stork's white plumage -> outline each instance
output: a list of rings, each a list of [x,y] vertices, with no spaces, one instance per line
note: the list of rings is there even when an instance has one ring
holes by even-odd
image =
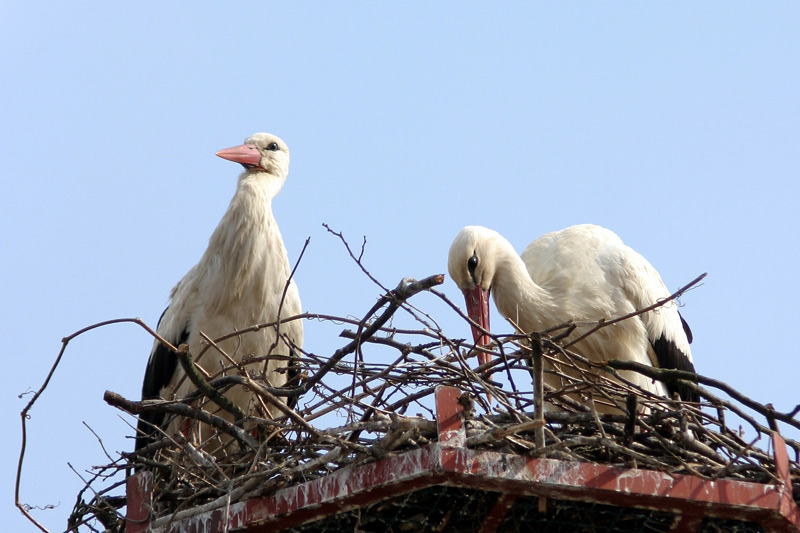
[[[300,297],[294,281],[290,281],[281,307],[281,300],[291,273],[287,253],[271,208],[271,203],[285,182],[289,165],[289,150],[282,140],[272,134],[258,133],[246,139],[243,145],[217,152],[217,156],[242,164],[245,169],[239,177],[236,191],[225,214],[210,238],[208,247],[200,260],[172,290],[169,305],[162,315],[156,331],[175,346],[186,342],[192,355],[200,354],[205,342],[200,333],[214,339],[252,325],[275,321],[279,312],[283,318],[301,313]],[[265,328],[225,340],[217,346],[238,363],[247,358],[274,355],[285,357],[249,364],[246,368],[263,372],[270,386],[277,387],[286,383],[288,359],[292,354],[291,345],[302,347],[303,333],[301,320],[281,324],[279,332],[289,340],[277,339],[275,328]],[[183,371],[174,353],[156,340],[149,359],[142,388],[142,399],[185,397],[194,387]],[[168,422],[162,413],[143,413],[139,420],[136,444],[137,450],[149,442],[159,427],[172,434],[182,425],[178,421]],[[218,375],[223,367],[230,367],[230,362],[218,351],[212,348],[196,361],[210,376]],[[258,413],[252,393],[237,385],[224,394],[248,414]],[[199,443],[207,437],[208,427],[180,427]],[[219,411],[218,415],[230,420],[232,415]]]
[[[450,249],[448,263],[450,275],[465,295],[470,318],[489,331],[488,297],[492,293],[498,312],[525,333],[542,330],[570,321],[593,321],[616,318],[647,307],[670,295],[659,274],[646,259],[629,247],[612,231],[593,225],[578,225],[544,235],[530,244],[520,257],[509,242],[495,231],[479,226],[468,226],[459,233]],[[663,368],[674,368],[695,372],[690,348],[691,332],[679,313],[676,304],[672,301],[654,310],[599,330],[572,347],[589,360],[599,361],[611,359],[627,360]],[[663,384],[632,372],[622,372],[626,377],[643,388],[663,396],[670,392]],[[545,383],[560,389],[559,377],[545,372]],[[475,343],[485,344],[490,341],[473,327]],[[688,390],[677,388],[683,399],[694,399]],[[570,338],[575,338],[585,332],[587,328],[578,328]]]

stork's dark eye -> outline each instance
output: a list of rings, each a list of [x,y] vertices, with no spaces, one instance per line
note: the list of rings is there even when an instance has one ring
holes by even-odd
[[[279,149],[279,147],[277,143],[276,142],[272,142],[267,146],[267,150],[274,151],[278,151]]]
[[[473,252],[473,256],[469,258],[468,262],[467,264],[470,275],[474,278],[475,274],[475,270],[477,267],[478,263],[478,259],[477,255]]]

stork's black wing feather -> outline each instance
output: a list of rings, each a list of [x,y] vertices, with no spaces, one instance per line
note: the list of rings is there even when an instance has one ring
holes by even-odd
[[[691,344],[693,341],[693,335],[691,330],[688,324],[679,312],[679,315],[682,325],[684,331],[687,337],[688,342]]]
[[[688,356],[679,349],[673,339],[667,339],[663,333],[659,338],[651,342],[652,346],[657,357],[658,363],[660,368],[681,370],[695,373],[695,368]],[[667,384],[667,388],[671,396],[677,391],[683,401],[698,401],[697,394],[685,386],[679,386],[672,384]],[[692,333],[683,317],[679,315],[682,323],[683,328],[689,342],[692,342]]]
[[[142,386],[142,400],[159,398],[162,389],[168,385],[177,369],[178,359],[175,353],[161,343],[156,343],[148,362]],[[163,427],[165,414],[158,412],[145,412],[140,414],[137,426],[135,449],[139,450],[150,442],[157,427]],[[177,346],[188,341],[189,332],[188,323],[177,339],[165,339]],[[169,307],[162,314],[158,323],[159,327]]]
[[[298,387],[299,385],[300,368],[299,355],[294,347],[290,347],[290,358],[288,363],[287,384],[291,387]],[[287,405],[292,409],[296,408],[299,398],[298,396],[289,396],[287,400]]]

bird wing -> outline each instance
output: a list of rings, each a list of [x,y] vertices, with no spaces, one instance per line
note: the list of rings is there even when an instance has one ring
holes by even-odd
[[[554,298],[568,305],[578,301],[583,307],[572,307],[567,310],[572,318],[614,318],[648,307],[662,299],[668,298],[670,294],[657,271],[645,258],[629,247],[612,231],[593,225],[578,225],[542,236],[528,246],[522,256],[531,277],[537,284],[546,288]],[[652,365],[656,367],[695,371],[690,348],[691,331],[679,313],[676,303],[672,302],[639,316],[646,330],[649,345],[648,356]],[[677,387],[682,398],[689,399],[694,395],[684,387]],[[675,386],[667,386],[671,394]]]
[[[593,320],[612,317],[623,310],[620,305],[625,299],[620,296],[620,284],[608,276],[607,269],[615,266],[605,258],[609,249],[622,244],[616,234],[602,227],[591,225],[579,225],[543,235],[530,244],[521,255],[532,280],[547,291],[564,311],[568,319]]]
[[[671,301],[651,311],[641,314],[640,318],[645,325],[652,353],[650,355],[654,365],[661,368],[695,372],[690,346],[692,335],[690,328],[681,315],[675,302]],[[623,245],[619,252],[619,282],[635,309],[643,309],[669,297],[670,293],[657,271],[645,258],[627,246]],[[667,384],[667,388],[670,393],[678,392],[681,398],[688,401],[697,401],[696,394],[686,387]]]
[[[142,387],[142,400],[155,399],[162,397],[165,389],[173,382],[178,370],[178,358],[167,346],[155,339],[147,365]],[[172,302],[163,312],[158,322],[157,333],[166,340],[176,347],[188,341],[190,330],[189,318],[182,306],[176,303],[176,294],[183,283],[183,279],[172,291]],[[164,427],[165,413],[149,411],[140,414],[138,422],[135,449],[138,450],[150,442],[157,428]]]
[[[297,388],[300,384],[299,380],[301,372],[300,354],[298,350],[302,350],[303,344],[303,324],[301,320],[294,320],[281,326],[281,330],[287,339],[287,346],[289,361],[287,362],[286,381],[282,386],[287,386],[290,388]],[[281,314],[283,318],[301,314],[302,310],[299,293],[296,283],[293,279],[289,281],[289,285],[286,292],[284,304]],[[298,396],[288,396],[286,404],[292,408],[296,408],[299,398]]]

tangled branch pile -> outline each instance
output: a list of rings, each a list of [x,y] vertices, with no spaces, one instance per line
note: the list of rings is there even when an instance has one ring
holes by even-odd
[[[558,337],[575,326],[570,323],[541,334],[494,337],[493,362],[474,369],[476,348],[466,340],[447,337],[432,318],[407,301],[422,290],[435,294],[465,320],[469,320],[434,287],[442,282],[442,275],[418,281],[405,281],[387,293],[359,320],[307,314],[285,320],[318,319],[351,324],[341,335],[350,341],[328,357],[305,350],[300,356],[300,381],[275,392],[233,366],[211,384],[216,391],[238,386],[250,386],[265,404],[278,407],[280,417],[248,420],[248,431],[217,418],[209,394],[198,391],[180,402],[134,402],[107,391],[105,401],[134,415],[152,409],[211,423],[219,432],[207,442],[197,443],[167,435],[136,453],[125,453],[109,464],[98,468],[79,496],[69,527],[96,529],[98,522],[110,530],[118,530],[123,522],[118,510],[125,504],[124,496],[117,496],[131,468],[148,468],[156,473],[154,501],[157,523],[188,516],[317,478],[347,466],[370,462],[402,450],[424,446],[437,439],[433,399],[435,387],[447,384],[464,392],[468,447],[526,455],[588,461],[694,475],[706,479],[729,478],[764,483],[777,482],[773,456],[756,444],[779,421],[800,430],[795,413],[779,413],[710,378],[618,361],[595,364],[564,348]],[[699,404],[657,397],[626,381],[618,370],[641,372],[654,379],[675,383],[678,379],[701,397]],[[540,355],[562,376],[563,389],[544,391],[543,402],[558,408],[542,413],[533,392],[533,361]],[[800,498],[800,442],[786,441],[795,454],[790,466],[796,500]],[[386,326],[398,309],[410,313],[421,327],[403,330]],[[728,425],[732,417],[749,426],[747,441],[741,428]],[[279,396],[297,399],[296,408],[289,408]],[[371,354],[377,350],[394,355],[377,358]],[[535,419],[544,416],[544,427]]]

